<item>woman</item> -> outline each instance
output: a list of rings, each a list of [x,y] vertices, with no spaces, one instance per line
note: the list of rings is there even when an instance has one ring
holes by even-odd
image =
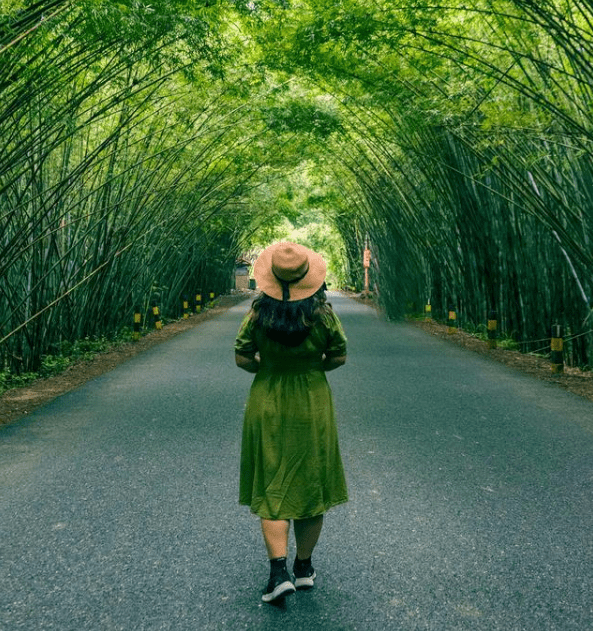
[[[243,321],[236,340],[236,363],[240,368],[255,374],[245,412],[242,440],[240,479],[240,502],[261,518],[262,531],[270,562],[270,578],[262,599],[266,602],[273,602],[300,588],[312,588],[316,574],[311,563],[311,555],[320,535],[324,514],[329,508],[348,501],[346,485],[339,449],[332,397],[325,373],[343,365],[346,360],[346,339],[340,322],[325,298],[325,263],[321,256],[302,246],[291,243],[278,243],[264,250],[255,263],[254,276],[262,292]],[[293,520],[297,551],[293,567],[294,582],[288,573],[286,563],[290,520]]]

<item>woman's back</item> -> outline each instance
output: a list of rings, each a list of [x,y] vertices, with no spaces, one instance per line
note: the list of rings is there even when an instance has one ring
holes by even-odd
[[[247,316],[240,330],[237,338],[236,351],[245,354],[260,353],[260,370],[278,369],[283,370],[321,370],[324,357],[332,357],[344,355],[346,351],[345,337],[340,323],[332,310],[328,309],[313,326],[303,341],[295,346],[288,346],[273,339],[269,336],[266,330],[258,326],[251,316]]]

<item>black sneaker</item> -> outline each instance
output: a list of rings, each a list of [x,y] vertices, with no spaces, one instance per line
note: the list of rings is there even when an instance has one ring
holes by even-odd
[[[314,585],[314,580],[316,577],[316,573],[310,561],[302,563],[296,558],[293,567],[293,571],[295,578],[294,585],[296,589],[311,589]]]
[[[285,568],[279,572],[272,574],[266,589],[262,596],[262,600],[269,603],[285,597],[295,592],[295,586],[291,580],[287,571]]]

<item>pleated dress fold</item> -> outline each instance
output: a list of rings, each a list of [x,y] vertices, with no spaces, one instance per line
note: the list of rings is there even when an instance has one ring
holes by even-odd
[[[260,352],[260,366],[251,387],[245,411],[241,447],[239,503],[250,507],[253,513],[265,519],[302,519],[323,514],[331,507],[348,501],[346,482],[339,448],[336,421],[331,390],[322,367],[323,356],[334,357],[346,355],[346,338],[340,322],[335,313],[329,312],[315,325],[304,342],[295,347],[287,347],[268,338],[264,331],[255,326],[249,314],[243,320],[235,344],[235,352],[250,358]]]

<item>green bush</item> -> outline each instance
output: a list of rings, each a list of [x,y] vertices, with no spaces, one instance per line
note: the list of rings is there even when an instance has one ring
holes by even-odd
[[[49,355],[44,355],[42,358],[42,364],[39,371],[39,376],[44,377],[48,377],[63,372],[72,363],[72,359],[70,357]]]
[[[0,395],[11,389],[25,386],[38,378],[38,373],[24,373],[20,375],[16,375],[7,370],[0,372]]]
[[[505,337],[498,340],[498,347],[507,350],[520,350],[520,345],[511,337]]]
[[[93,338],[87,337],[81,340],[77,340],[73,345],[71,351],[70,356],[77,359],[89,359],[94,355],[98,353],[103,352],[110,347],[110,343],[105,337]]]
[[[39,378],[46,378],[61,373],[76,361],[92,359],[96,354],[106,351],[119,344],[131,341],[133,332],[127,326],[115,340],[109,341],[105,337],[97,338],[85,338],[74,342],[62,341],[54,354],[43,355],[41,365],[38,372],[29,372],[18,375],[13,373],[7,368],[0,373],[0,395],[8,390],[26,386]]]

